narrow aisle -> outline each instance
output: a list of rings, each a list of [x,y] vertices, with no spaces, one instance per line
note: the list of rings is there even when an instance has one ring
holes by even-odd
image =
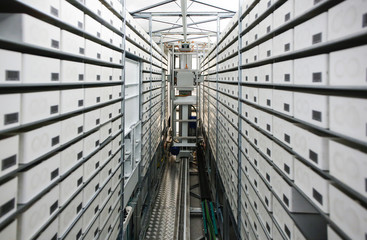
[[[156,198],[150,218],[148,222],[148,228],[146,234],[145,239],[165,239],[170,240],[175,238],[176,228],[179,226],[178,221],[179,221],[178,216],[177,206],[179,206],[179,197],[180,175],[180,169],[181,164],[176,162],[171,158],[166,167],[159,191]]]

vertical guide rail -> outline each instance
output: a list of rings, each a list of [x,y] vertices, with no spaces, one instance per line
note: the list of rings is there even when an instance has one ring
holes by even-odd
[[[171,105],[170,103],[171,111],[171,122],[172,136],[172,140],[175,135],[176,128],[174,124],[175,124],[176,113],[174,103],[175,96],[174,83],[174,77],[175,79],[174,72],[175,62],[174,49],[174,45],[172,45],[172,50],[170,66],[171,68],[170,77],[171,75],[170,93],[170,97]]]
[[[126,53],[125,49],[126,35],[126,0],[123,0],[123,33],[122,44],[124,48],[123,52],[122,53],[122,61],[123,65],[122,72],[122,77],[121,94],[123,97],[123,99],[121,103],[121,110],[122,114],[123,114],[121,118],[122,132],[121,131],[122,139],[123,140],[124,140],[125,128],[125,120],[124,122],[125,116],[125,63]],[[121,162],[120,160],[121,168],[121,177],[120,181],[121,187],[121,203],[120,224],[120,240],[124,240],[124,229],[123,225],[124,219],[124,160],[125,162],[124,155],[125,144],[124,141],[121,147]]]
[[[242,107],[241,101],[242,95],[241,87],[242,79],[241,66],[242,64],[241,53],[240,51],[242,47],[241,37],[240,35],[242,31],[241,19],[242,7],[242,0],[239,0],[238,17],[238,142],[238,177],[238,181],[237,185],[238,199],[237,206],[238,210],[237,215],[237,222],[238,232],[240,236],[241,234],[241,182],[242,180],[241,175],[242,155],[241,151],[242,139],[241,135],[242,123],[241,119]]]
[[[217,96],[216,103],[216,109],[217,117],[216,115],[217,120],[216,133],[216,165],[215,163],[216,167],[218,164],[218,123],[219,125],[218,116],[218,105],[219,107],[218,98],[218,94],[219,96],[218,90],[219,86],[218,81],[219,77],[218,72],[219,67],[217,63],[219,58],[218,53],[219,49],[218,46],[220,30],[220,18],[217,14],[217,35],[216,58],[216,98]],[[218,212],[220,205],[219,200],[218,191],[216,191],[216,204],[217,212]],[[219,173],[218,168],[217,166],[216,168],[216,186],[219,186]],[[210,115],[210,111],[208,109],[208,116]],[[209,98],[209,92],[208,94],[208,100]],[[208,133],[209,131],[209,126],[208,128]],[[210,105],[210,101],[209,104],[207,105]],[[221,222],[224,223],[224,221]]]
[[[219,139],[218,135],[219,129],[218,125],[219,125],[218,115],[219,101],[218,102],[219,94],[219,85],[218,80],[219,82],[219,76],[218,72],[219,68],[218,64],[217,64],[219,60],[219,54],[218,56],[219,50],[219,45],[218,47],[220,28],[220,18],[221,17],[217,16],[217,37],[216,56],[216,154],[215,161],[218,161],[218,143]]]
[[[184,168],[184,190],[184,205],[183,203],[184,211],[183,209],[184,217],[184,223],[183,239],[190,239],[190,235],[191,234],[187,234],[187,233],[187,229],[189,231],[191,230],[186,227],[189,226],[187,222],[188,220],[187,213],[189,213],[190,208],[187,208],[187,201],[190,196],[189,194],[188,181],[188,171],[189,163],[188,165],[189,159],[188,157],[183,164]],[[187,238],[187,235],[188,235],[189,238]]]
[[[210,106],[209,95],[208,88],[207,90],[208,102],[208,114],[207,112],[208,120],[208,129],[207,131],[208,147],[206,148],[208,153],[208,157],[210,157],[209,154],[210,143],[209,136],[210,135],[209,132],[210,132],[209,127]],[[218,191],[216,190],[215,200],[217,212],[221,212],[219,211],[220,205],[219,200]],[[217,43],[219,42],[219,38],[220,24],[219,16],[217,16]],[[215,167],[216,171],[215,176],[216,186],[219,186],[219,174],[218,167]],[[210,62],[208,62],[208,67],[210,64]],[[215,165],[216,166],[217,166],[217,161]],[[216,68],[218,69],[218,65]],[[210,39],[209,36],[208,39]],[[208,58],[209,60],[209,55]],[[217,52],[218,54],[218,51]],[[218,56],[217,57],[218,59]],[[217,77],[218,79],[218,76]],[[218,152],[218,149],[217,150]],[[210,162],[211,164],[211,161]]]

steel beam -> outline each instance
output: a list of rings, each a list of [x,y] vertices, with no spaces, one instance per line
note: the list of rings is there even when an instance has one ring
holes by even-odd
[[[216,34],[211,34],[213,35],[206,35],[190,38],[186,39],[189,41],[189,40],[193,40],[197,39],[206,38],[212,36],[216,36]],[[179,39],[175,40],[165,41],[162,43],[168,43],[177,42]]]
[[[213,31],[210,30],[197,27],[193,27],[189,26],[187,27],[189,28],[202,31],[206,32],[215,33],[217,32]]]
[[[180,24],[178,24],[170,22],[160,20],[154,19],[152,19],[153,22],[157,22],[166,24],[171,25],[172,25],[178,28],[183,26]],[[154,33],[157,31],[152,31],[152,33]]]
[[[181,0],[181,8],[182,18],[183,34],[184,40],[186,43],[187,39],[187,0]]]
[[[216,32],[208,31],[206,32],[186,32],[186,35],[205,35],[216,34]],[[182,32],[161,32],[158,34],[154,34],[155,36],[166,35],[184,35],[184,33]]]
[[[227,11],[225,12],[235,13],[235,11],[230,10],[226,9],[213,5],[199,1],[195,0],[189,0],[192,2],[200,4],[211,7],[216,8],[220,10]]]
[[[173,16],[182,17],[182,12],[142,12],[144,13],[140,13],[134,14],[134,18],[146,18],[151,15],[151,16],[156,17],[171,17]],[[187,18],[189,16],[218,16],[218,15],[222,18],[226,18],[233,17],[234,13],[222,12],[187,12],[186,14]]]
[[[171,2],[177,1],[175,0],[167,0],[154,4],[150,5],[135,11],[129,13],[132,15],[139,13],[143,11],[144,11],[157,7],[167,4]]]

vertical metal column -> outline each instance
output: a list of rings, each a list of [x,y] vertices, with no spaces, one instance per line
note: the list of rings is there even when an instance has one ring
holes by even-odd
[[[219,130],[218,123],[219,125],[218,114],[219,103],[218,99],[219,95],[218,89],[219,91],[219,85],[218,80],[219,82],[219,76],[218,72],[219,68],[218,64],[219,58],[218,54],[219,52],[219,48],[218,44],[219,42],[220,24],[220,18],[221,17],[217,16],[217,37],[216,56],[216,155],[216,161],[218,161],[218,143],[219,139],[218,134]]]
[[[241,37],[242,27],[241,22],[242,4],[242,0],[239,0],[238,21],[238,127],[238,141],[237,139],[238,145],[238,182],[237,186],[238,198],[237,206],[238,210],[237,219],[237,225],[239,234],[241,237],[241,180],[242,182],[241,173],[242,155],[241,151],[242,139],[241,134],[242,124],[241,117],[242,107],[241,100],[242,96],[241,85],[242,81],[241,66],[242,64],[241,53],[240,51],[242,47]]]
[[[172,138],[175,134],[175,125],[174,127],[176,114],[174,103],[175,94],[174,85],[174,73],[175,61],[174,50],[174,46],[172,45],[171,63],[170,64],[171,70],[170,74],[171,78],[170,93],[170,97],[171,105],[170,103],[171,109],[171,120]]]
[[[122,130],[121,134],[122,136],[122,140],[124,139],[125,127],[124,129],[125,109],[125,63],[126,53],[125,49],[126,39],[126,0],[123,0],[123,35],[122,42],[124,49],[122,53],[122,61],[123,65],[122,72],[122,77],[121,94],[123,97],[123,99],[121,103],[121,107],[122,117],[121,122]],[[121,146],[121,159],[120,163],[121,171],[121,177],[120,181],[121,187],[121,208],[124,206],[124,160],[125,162],[124,153],[125,145],[124,141],[121,142],[123,142]],[[120,234],[121,238],[119,239],[123,240],[124,238],[123,224],[124,220],[124,209],[121,209],[120,217]]]
[[[218,57],[219,59],[218,52],[219,50],[218,45],[219,41],[220,25],[220,19],[218,15],[217,18],[217,37],[216,56],[216,95],[217,99],[216,100],[216,114],[217,112],[216,121],[217,125],[216,126],[216,157],[215,161],[216,169],[216,179],[217,183],[216,186],[220,186],[220,181],[219,176],[220,176],[218,168],[218,138],[218,122],[219,124],[218,117],[218,105],[219,107],[218,98],[218,78],[219,80],[218,71],[219,68],[218,63]],[[216,205],[218,209],[220,206],[218,192],[216,189]],[[223,226],[224,231],[223,232],[225,238],[226,227],[227,228],[225,225],[226,224],[226,220],[224,217]],[[211,111],[208,111],[208,117],[210,112]],[[224,211],[225,213],[225,208]]]
[[[152,157],[152,150],[152,130],[151,132],[152,124],[151,120],[152,114],[152,53],[153,49],[152,42],[152,15],[150,15],[149,18],[149,27],[150,45],[150,93],[150,97],[149,104],[150,108],[149,113],[150,122],[149,127],[149,164],[150,164]]]
[[[161,136],[164,131],[166,126],[165,125],[165,101],[166,95],[165,91],[166,85],[165,76],[166,76],[164,71],[162,68],[161,72],[162,70],[161,81],[162,79],[161,86]],[[162,35],[160,35],[160,48],[162,52],[163,50],[163,45],[162,41],[163,39]],[[161,56],[161,59],[163,59],[163,56]],[[161,65],[163,65],[162,62]],[[162,150],[164,150],[163,147]]]

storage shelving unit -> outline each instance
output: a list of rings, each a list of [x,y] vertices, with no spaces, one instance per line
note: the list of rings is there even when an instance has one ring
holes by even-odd
[[[238,228],[238,236],[242,239],[363,239],[366,233],[365,222],[367,201],[365,187],[365,172],[364,163],[366,156],[365,113],[362,109],[366,104],[365,68],[366,36],[365,12],[366,4],[362,1],[281,1],[253,1],[241,1],[238,12],[214,46],[203,59],[201,66],[206,81],[201,85],[202,93],[203,126],[225,190],[228,201]]]
[[[167,69],[167,57],[131,17],[120,0],[86,0],[44,1],[21,0],[17,1],[1,1],[0,6],[0,72],[0,99],[3,103],[0,109],[1,120],[0,129],[1,162],[0,183],[1,192],[8,194],[0,196],[0,239],[117,239],[123,237],[124,210],[139,183],[141,158],[148,156],[143,162],[149,162],[154,154],[160,141],[160,124],[162,98],[155,90],[161,88],[163,71]],[[126,57],[136,61],[137,67],[136,78],[131,83],[125,76]],[[145,102],[149,103],[148,120],[142,121],[140,96],[142,92],[150,96]],[[150,139],[143,147],[142,137],[148,130]],[[135,108],[137,115],[132,118],[131,107]],[[150,78],[143,79],[147,73]]]
[[[2,106],[1,113],[4,123],[1,127],[1,145],[4,150],[7,145],[9,150],[1,153],[2,164],[1,177],[1,190],[12,193],[1,196],[1,238],[8,239],[90,239],[94,237],[116,239],[120,231],[122,201],[120,197],[123,190],[121,179],[122,163],[121,157],[124,113],[121,109],[124,98],[122,93],[123,79],[123,18],[124,6],[118,1],[100,1],[84,3],[74,1],[2,1],[1,6],[1,15],[1,67],[2,75],[0,91],[2,100],[7,102],[9,106]]]

